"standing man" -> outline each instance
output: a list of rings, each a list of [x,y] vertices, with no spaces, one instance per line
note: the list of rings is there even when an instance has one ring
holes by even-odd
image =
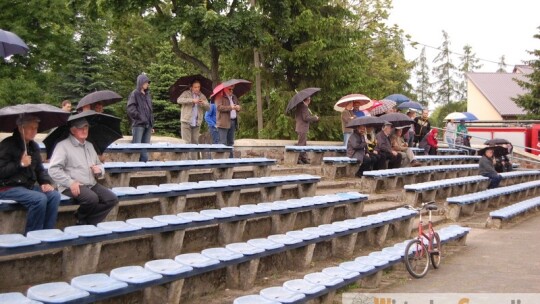
[[[233,93],[234,86],[230,86],[223,89],[224,95],[220,98],[215,99],[217,110],[217,118],[216,125],[218,129],[219,135],[219,143],[229,146],[234,146],[235,132],[238,126],[237,121],[238,117],[238,113],[241,109],[237,97]],[[230,158],[234,157],[233,156],[233,151],[230,152]]]
[[[405,138],[407,142],[408,147],[412,147],[414,146],[415,132],[415,123],[412,123],[409,128],[407,134],[405,134]],[[408,109],[407,113],[406,114],[410,119],[414,121],[416,117],[416,110],[414,109]]]
[[[71,113],[72,107],[72,105],[70,101],[68,100],[64,100],[63,102],[62,100],[61,106],[62,110],[64,110],[66,112]]]
[[[57,183],[59,189],[63,194],[73,198],[80,206],[76,212],[77,224],[82,225],[88,224],[95,225],[103,221],[109,212],[118,202],[118,198],[112,191],[98,183],[96,178],[103,178],[105,173],[104,167],[99,159],[92,143],[86,141],[88,136],[89,124],[85,118],[81,118],[70,122],[70,135],[56,145],[50,161],[49,173],[54,181]]]
[[[402,159],[402,155],[396,151],[393,150],[390,139],[390,135],[392,131],[392,124],[386,121],[382,129],[376,136],[377,144],[375,149],[381,157],[381,162],[388,160],[388,169],[400,168],[401,163]],[[380,164],[381,166],[385,165]]]
[[[431,126],[428,118],[429,112],[426,108],[422,112],[422,116],[420,117],[416,117],[414,120],[414,128],[415,132],[414,143],[415,146],[428,134],[431,129]]]
[[[4,140],[0,144],[0,199],[11,200],[15,200],[24,206],[27,210],[27,218],[25,232],[44,229],[51,229],[55,228],[59,203],[60,203],[60,194],[54,190],[53,183],[43,166],[39,148],[34,139],[36,135],[40,121],[38,117],[30,115],[25,115],[18,118],[17,123],[17,128],[12,135]]]
[[[295,130],[298,135],[298,141],[297,146],[307,146],[307,135],[309,128],[311,122],[317,122],[320,118],[317,116],[312,114],[308,107],[311,101],[311,97],[308,97],[296,106],[295,117],[296,123]],[[311,162],[307,157],[306,152],[301,152],[299,156],[298,164],[308,164]]]
[[[210,106],[205,95],[200,91],[201,87],[201,83],[197,80],[194,80],[190,87],[190,89],[183,92],[177,99],[177,103],[181,105],[181,115],[180,119],[181,123],[181,136],[184,141],[189,144],[199,144],[200,128],[204,115],[204,111],[209,111]]]
[[[154,121],[152,105],[152,99],[149,90],[150,79],[144,74],[142,74],[137,77],[137,85],[135,90],[131,92],[128,100],[127,111],[128,116],[132,123],[132,143],[150,143],[151,135],[153,131]],[[145,162],[148,161],[148,152],[141,152],[139,161]]]

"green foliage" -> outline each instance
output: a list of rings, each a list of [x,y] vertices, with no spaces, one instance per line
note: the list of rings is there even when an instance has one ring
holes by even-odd
[[[526,118],[533,119],[540,119],[540,49],[536,49],[538,50],[529,51],[530,55],[534,55],[535,59],[531,60],[529,64],[533,69],[532,73],[524,76],[528,79],[526,80],[516,80],[517,83],[524,89],[528,91],[526,94],[520,95],[516,98],[513,98],[514,101],[527,112]],[[540,33],[534,35],[535,39],[540,39]],[[540,26],[538,29],[540,30]]]
[[[168,100],[159,100],[153,99],[153,105],[154,113],[156,113],[155,118],[155,124],[154,129],[156,134],[164,136],[179,137],[180,123],[180,109],[179,105],[173,103]]]
[[[441,50],[434,60],[434,63],[441,63],[434,67],[433,73],[436,78],[435,85],[436,89],[435,96],[435,102],[440,103],[447,104],[453,101],[458,91],[458,83],[454,78],[454,74],[457,70],[457,68],[454,64],[451,59],[450,42],[448,34],[444,31],[442,31],[443,35],[443,42],[440,48]]]
[[[423,47],[421,52],[419,58],[416,59],[416,68],[415,73],[417,80],[417,86],[415,91],[418,97],[418,102],[425,106],[427,106],[429,102],[433,100],[434,95],[432,89],[433,85],[430,80],[429,73],[429,68],[425,52],[427,48]]]
[[[439,106],[434,110],[430,116],[430,121],[433,126],[439,127],[443,127],[444,123],[443,119],[449,114],[453,112],[463,112],[467,111],[467,101],[460,101],[458,102],[452,102]]]

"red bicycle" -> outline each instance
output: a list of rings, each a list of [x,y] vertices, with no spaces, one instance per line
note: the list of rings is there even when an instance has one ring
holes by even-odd
[[[405,265],[408,272],[415,278],[421,278],[425,276],[429,269],[430,260],[435,270],[440,266],[442,251],[442,245],[438,233],[434,231],[432,223],[432,212],[438,209],[434,202],[430,202],[428,203],[422,203],[421,207],[417,208],[410,206],[404,206],[407,208],[413,210],[418,211],[420,216],[419,220],[417,237],[410,241],[405,248]],[[421,212],[425,208],[429,214],[429,218],[427,232],[424,232]]]

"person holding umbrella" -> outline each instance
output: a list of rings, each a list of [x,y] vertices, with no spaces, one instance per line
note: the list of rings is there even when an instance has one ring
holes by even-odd
[[[152,98],[149,91],[150,80],[146,74],[142,74],[137,77],[137,84],[136,89],[132,91],[129,97],[127,105],[127,113],[132,125],[132,143],[150,143],[151,139],[151,135],[153,132],[154,120],[152,104]],[[148,161],[148,152],[141,152],[139,159],[139,161],[146,162]]]
[[[34,139],[38,131],[40,119],[32,114],[20,115],[16,122],[17,127],[11,136],[3,140],[0,144],[0,199],[14,200],[23,205],[27,210],[27,220],[25,228],[25,233],[36,230],[55,228],[59,204],[61,198],[59,193],[54,189],[52,180],[43,166],[39,147]]]
[[[352,112],[353,108],[353,102],[351,101],[344,106],[344,110],[341,112],[341,116],[342,128],[344,140],[344,145],[348,146],[348,141],[353,132],[353,130],[352,129],[347,127],[348,123],[357,116]],[[364,132],[365,134],[365,129]]]
[[[478,151],[478,154],[482,156],[479,162],[479,174],[489,178],[490,182],[487,189],[497,188],[502,180],[502,176],[496,171],[494,166],[496,161],[493,156],[494,156],[494,151],[495,147],[489,146],[485,148]]]
[[[347,155],[348,157],[357,159],[361,165],[355,175],[357,177],[363,177],[363,172],[368,171],[373,169],[373,165],[379,160],[378,154],[369,153],[369,146],[367,138],[367,126],[373,127],[383,125],[384,121],[376,117],[367,116],[360,118],[356,118],[350,121],[347,125],[347,127],[353,130],[352,134],[347,144]]]
[[[234,146],[235,132],[238,126],[237,122],[239,113],[241,110],[241,106],[239,105],[238,98],[233,93],[234,85],[231,86],[223,87],[223,93],[220,98],[215,98],[215,100],[217,111],[217,116],[216,125],[218,129],[219,137],[219,143],[229,146]],[[231,151],[230,157],[233,158],[233,152]]]
[[[380,163],[377,167],[382,169],[385,166],[383,165],[388,159],[388,169],[399,168],[401,164],[402,158],[401,154],[393,150],[390,139],[390,135],[392,131],[392,123],[388,122],[385,122],[381,131],[376,135],[377,145],[375,149],[377,153],[381,158]]]
[[[112,191],[98,183],[96,179],[104,177],[105,171],[104,167],[98,157],[93,145],[87,141],[89,130],[89,124],[86,118],[82,117],[69,122],[69,129],[70,135],[65,139],[56,144],[50,161],[49,174],[56,183],[59,189],[63,194],[73,198],[80,206],[76,212],[77,222],[78,225],[84,225],[88,224],[95,225],[104,220],[111,209],[118,204],[118,198]]]
[[[204,115],[204,111],[209,111],[210,106],[205,95],[201,91],[201,84],[199,80],[195,79],[191,84],[188,90],[184,91],[177,99],[177,103],[181,105],[181,114],[180,118],[181,124],[181,136],[184,141],[189,144],[199,144],[200,128]]]
[[[309,96],[296,106],[295,115],[295,119],[296,123],[295,130],[298,136],[297,146],[307,146],[307,134],[309,130],[310,123],[319,121],[319,117],[317,115],[313,115],[309,109],[309,105],[311,102],[311,96]],[[299,156],[298,164],[308,164],[311,162],[307,157],[306,152],[301,152]]]

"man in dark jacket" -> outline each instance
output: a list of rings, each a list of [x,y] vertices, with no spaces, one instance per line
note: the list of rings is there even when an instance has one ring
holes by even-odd
[[[428,118],[429,112],[426,108],[422,111],[422,115],[423,116],[414,118],[414,129],[415,133],[414,140],[414,145],[416,146],[426,135],[431,130],[431,126]]]
[[[493,147],[488,147],[483,149],[484,151],[480,150],[478,154],[483,154],[479,162],[479,174],[486,177],[490,178],[490,184],[488,185],[488,189],[497,188],[502,180],[502,176],[495,170],[494,165],[495,161],[493,157],[494,152]]]
[[[60,201],[60,194],[56,191],[52,185],[53,183],[43,166],[38,145],[34,142],[34,138],[37,133],[39,122],[37,117],[30,115],[24,115],[17,120],[17,127],[12,136],[7,138],[0,143],[0,199],[11,200],[17,201],[27,209],[27,219],[25,233],[36,230],[55,228],[58,208]]]
[[[366,126],[359,126],[355,129],[354,129],[347,143],[347,155],[348,157],[357,159],[361,165],[359,169],[355,175],[357,177],[362,177],[364,171],[368,171],[372,169],[373,163],[376,159],[370,156],[368,152],[368,145],[365,138],[366,130]]]
[[[389,136],[390,136],[392,129],[392,124],[387,122],[386,121],[381,131],[376,135],[377,145],[375,149],[381,157],[381,159],[388,160],[388,169],[399,168],[402,160],[402,155],[396,151],[393,150],[392,147]]]
[[[137,88],[130,94],[127,105],[127,114],[132,123],[132,143],[150,143],[151,135],[153,131],[154,121],[152,105],[152,99],[149,90],[150,79],[144,74],[142,74],[137,77]],[[148,152],[141,152],[139,160],[144,162],[148,161]]]
[[[307,146],[307,134],[309,130],[310,123],[318,121],[319,117],[315,115],[312,115],[308,107],[311,101],[311,97],[307,97],[304,101],[300,103],[296,106],[295,115],[295,119],[296,123],[295,130],[298,135],[298,141],[297,146]],[[301,164],[309,164],[309,160],[305,152],[300,152],[298,163]]]

